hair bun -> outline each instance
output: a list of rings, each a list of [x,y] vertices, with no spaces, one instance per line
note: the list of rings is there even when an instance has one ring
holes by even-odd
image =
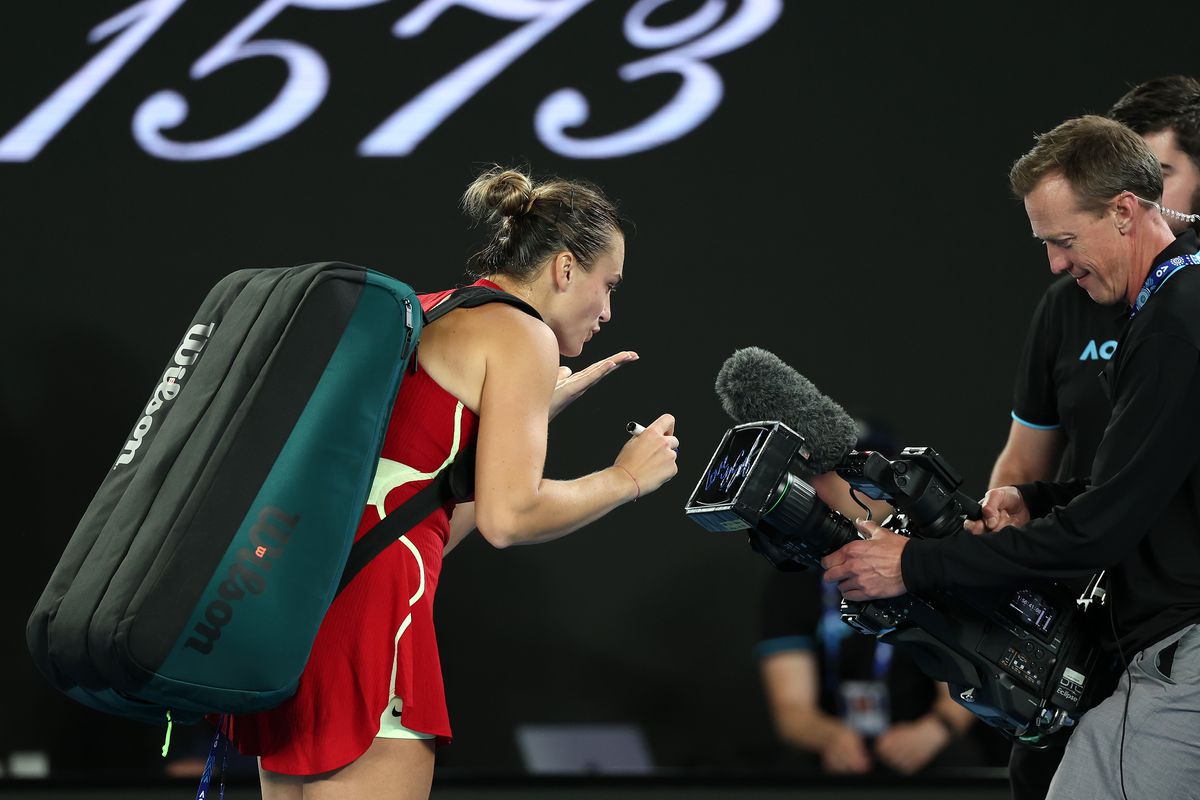
[[[468,214],[478,220],[489,220],[494,221],[498,218],[521,216],[529,211],[533,197],[533,184],[529,176],[517,170],[495,167],[480,175],[468,188],[463,196],[463,205]]]
[[[478,176],[468,187],[462,197],[462,209],[476,223],[490,228],[489,243],[471,257],[470,273],[478,277],[502,274],[524,281],[533,280],[548,258],[561,251],[572,252],[583,269],[589,269],[621,233],[621,219],[614,203],[592,184],[552,177],[534,183],[526,169],[513,169],[494,165]]]

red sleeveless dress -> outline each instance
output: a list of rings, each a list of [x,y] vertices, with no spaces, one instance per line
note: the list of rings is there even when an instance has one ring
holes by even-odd
[[[260,756],[263,769],[291,775],[313,775],[342,767],[363,755],[380,729],[381,719],[397,696],[402,702],[401,724],[413,731],[434,735],[440,744],[450,742],[451,734],[433,622],[432,608],[454,503],[448,503],[370,562],[335,600],[322,621],[296,694],[275,709],[232,718],[231,739],[243,754]],[[379,468],[355,537],[360,538],[391,511],[430,482],[451,457],[467,447],[477,435],[478,418],[418,366],[404,377],[385,437]],[[449,294],[450,290],[419,297],[426,311]],[[498,286],[482,279],[477,285]]]

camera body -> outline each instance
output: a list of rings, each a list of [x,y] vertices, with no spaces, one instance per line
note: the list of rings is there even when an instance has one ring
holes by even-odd
[[[1102,596],[1096,576],[1080,594],[1056,582],[1015,588],[944,591],[864,602],[842,601],[842,619],[853,628],[903,649],[930,678],[947,682],[957,702],[1012,738],[1036,744],[1076,720],[1111,690],[1106,671],[1096,668],[1101,657],[1088,612]],[[781,570],[820,568],[821,558],[860,537],[852,522],[823,503],[807,480],[805,439],[780,421],[741,424],[727,431],[685,507],[685,513],[702,527],[717,532],[746,531],[752,547]],[[961,477],[932,448],[907,448],[893,461],[878,453],[851,451],[835,471],[855,488],[871,498],[888,501],[899,511],[883,524],[898,534],[918,538],[938,538],[962,531],[962,517],[979,518],[979,505],[960,491]]]

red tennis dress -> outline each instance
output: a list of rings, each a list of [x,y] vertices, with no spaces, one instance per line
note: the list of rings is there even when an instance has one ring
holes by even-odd
[[[380,730],[382,715],[397,707],[392,698],[402,700],[401,724],[413,731],[434,735],[440,744],[450,741],[451,735],[433,621],[432,608],[454,503],[447,503],[369,563],[335,599],[322,622],[296,694],[275,709],[233,718],[230,737],[242,753],[260,756],[263,769],[291,775],[313,775],[342,767],[362,755]],[[378,471],[356,534],[356,540],[430,481],[456,455],[475,439],[479,419],[418,366],[404,377],[385,438]],[[419,297],[426,311],[451,292],[447,291]],[[498,288],[486,280],[477,284]]]

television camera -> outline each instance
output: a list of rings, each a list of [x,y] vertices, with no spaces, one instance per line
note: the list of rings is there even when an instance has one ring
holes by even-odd
[[[1077,593],[1058,582],[1004,589],[960,589],[863,602],[842,601],[841,616],[855,630],[890,643],[905,651],[930,678],[947,682],[956,701],[1010,737],[1035,744],[1076,723],[1080,715],[1111,691],[1091,620],[1103,598],[1100,573]],[[861,537],[850,519],[829,508],[806,479],[812,472],[805,438],[780,421],[742,423],[727,431],[685,507],[686,515],[707,530],[721,532],[746,531],[753,548],[781,570],[819,568],[822,557]],[[963,480],[939,453],[929,447],[909,447],[893,460],[875,452],[848,451],[834,469],[855,491],[889,503],[897,510],[883,525],[899,535],[936,539],[963,531],[963,518],[979,519],[979,505],[959,490]]]

